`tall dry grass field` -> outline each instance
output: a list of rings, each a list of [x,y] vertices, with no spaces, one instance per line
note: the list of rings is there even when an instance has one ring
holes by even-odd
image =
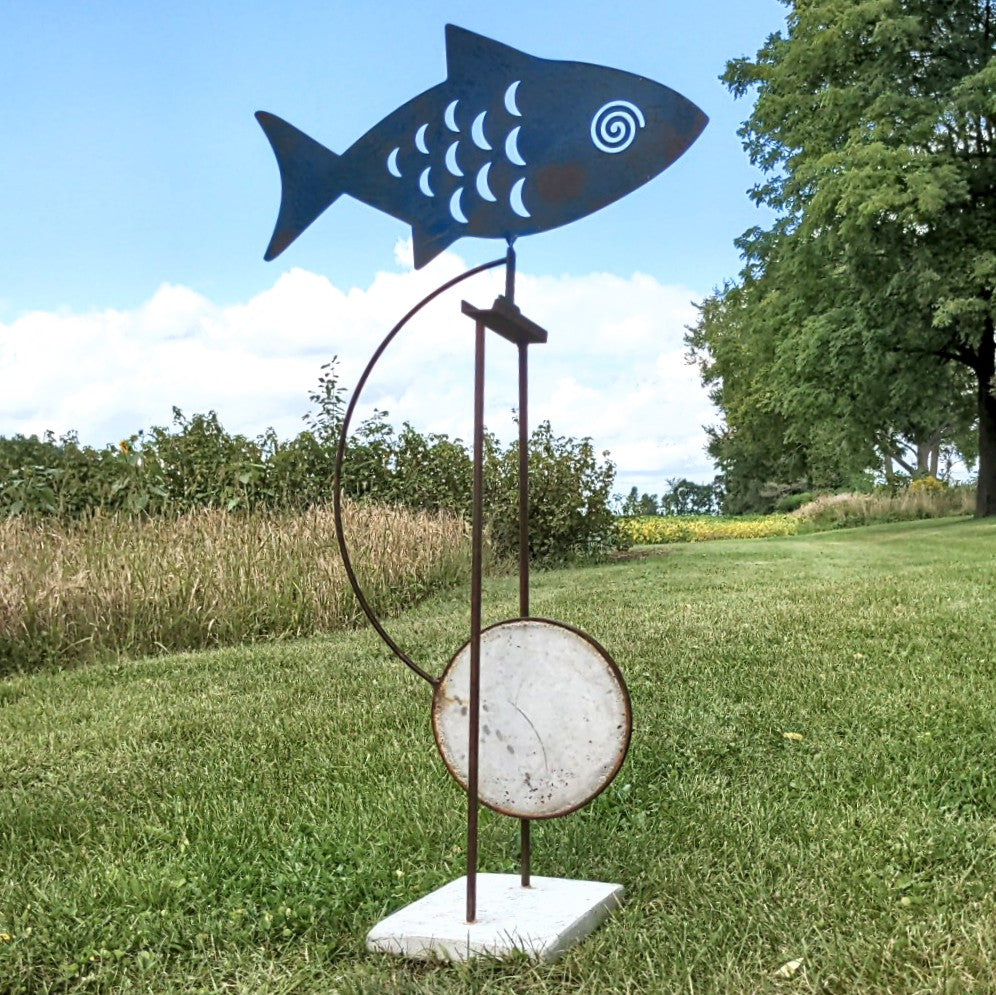
[[[359,611],[340,560],[331,509],[315,509],[302,513],[235,515],[213,510],[153,519],[98,515],[74,525],[16,519],[0,523],[0,676],[49,664],[74,665],[107,653],[135,654],[223,645],[266,638],[295,636],[342,627],[356,619]],[[343,524],[362,586],[377,611],[389,611],[410,603],[431,590],[468,576],[469,546],[463,521],[455,517],[368,505],[346,505]]]

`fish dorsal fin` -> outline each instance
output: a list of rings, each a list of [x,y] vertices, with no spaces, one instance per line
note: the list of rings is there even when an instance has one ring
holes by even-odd
[[[448,78],[450,82],[461,80],[480,80],[485,76],[513,73],[534,58],[511,47],[455,25],[448,23],[445,27],[445,36]]]

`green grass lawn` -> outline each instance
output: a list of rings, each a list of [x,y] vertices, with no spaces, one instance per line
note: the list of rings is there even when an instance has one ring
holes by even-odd
[[[626,905],[560,962],[419,966],[364,952],[364,932],[383,915],[463,872],[464,799],[434,752],[427,686],[403,670],[368,630],[297,642],[100,665],[0,682],[0,992],[630,992],[982,992],[996,988],[996,523],[942,520],[806,536],[668,547],[662,554],[602,566],[534,575],[533,612],[582,627],[614,654],[630,684],[635,728],[629,757],[614,785],[579,814],[534,826],[534,873],[618,881],[627,887]],[[434,673],[467,637],[463,592],[442,596],[392,621],[391,633]],[[517,823],[484,812],[481,840],[483,870],[515,870]],[[498,578],[485,585],[489,621],[515,614],[515,578]],[[782,964],[803,959],[792,979],[775,977]]]

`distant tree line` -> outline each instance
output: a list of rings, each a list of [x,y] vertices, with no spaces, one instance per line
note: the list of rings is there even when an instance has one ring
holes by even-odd
[[[720,512],[722,501],[722,490],[718,480],[704,485],[682,478],[668,478],[668,488],[659,498],[656,494],[642,493],[634,486],[622,501],[620,511],[625,516],[684,515],[714,515]]]

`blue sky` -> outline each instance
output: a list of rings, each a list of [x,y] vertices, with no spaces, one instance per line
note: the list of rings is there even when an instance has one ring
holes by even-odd
[[[228,428],[255,435],[269,424],[294,432],[322,360],[339,353],[345,382],[417,295],[457,270],[501,253],[497,242],[464,240],[416,275],[407,271],[402,223],[343,197],[272,264],[262,260],[280,199],[276,164],[252,112],[269,109],[340,153],[395,107],[445,78],[444,24],[453,22],[536,55],[596,63],[641,74],[677,89],[708,113],[711,124],[681,160],[631,196],[573,225],[519,241],[519,266],[532,297],[519,296],[524,310],[549,322],[552,376],[534,380],[534,406],[562,432],[591,435],[620,462],[620,484],[660,489],[665,475],[710,476],[712,468],[690,440],[709,413],[684,371],[673,371],[690,300],[699,300],[740,268],[733,238],[766,219],[745,194],[758,177],[747,162],[735,132],[750,106],[733,100],[718,79],[727,59],[754,52],[784,19],[778,0],[717,0],[700,3],[439,2],[362,4],[331,2],[36,2],[6,0],[0,42],[0,223],[5,249],[0,278],[0,433],[76,429],[94,444],[168,419],[173,402],[189,410],[216,409]],[[425,384],[438,378],[439,356],[422,368],[414,353],[370,395],[397,419],[410,418],[421,428],[466,434],[462,412],[447,422],[436,405],[425,406]],[[634,406],[632,420],[657,421],[654,444],[638,424],[627,437],[620,411],[612,431],[600,434],[607,406],[626,407],[626,382],[652,396],[656,385],[680,400],[678,407]],[[610,365],[583,336],[616,335],[618,321],[631,331],[617,340],[634,351]],[[493,412],[503,418],[508,399],[498,371]],[[592,330],[584,322],[602,304],[608,309]],[[606,371],[614,394],[600,392],[599,370]],[[282,312],[313,328],[289,330]],[[458,408],[463,394],[454,380],[451,401]],[[667,301],[668,317],[650,313]]]

